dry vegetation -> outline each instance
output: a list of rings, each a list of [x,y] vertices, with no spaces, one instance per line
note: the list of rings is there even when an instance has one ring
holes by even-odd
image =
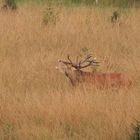
[[[60,8],[56,25],[52,24],[45,25],[42,23],[43,15],[43,7],[22,7],[16,12],[1,12],[0,15],[0,98],[0,140],[128,140],[131,132],[131,124],[136,120],[140,120],[140,48],[140,10],[134,10],[134,9],[122,12],[120,20],[121,24],[118,23],[113,27],[110,18],[114,9],[92,9],[83,7],[75,8]],[[112,72],[114,71],[127,73],[133,77],[133,87],[128,90],[124,89],[116,90],[98,90],[83,86],[73,89],[66,77],[55,70],[55,66],[59,58],[65,59],[67,52],[74,56],[83,48],[89,48],[92,53],[102,62],[98,71],[105,72]]]

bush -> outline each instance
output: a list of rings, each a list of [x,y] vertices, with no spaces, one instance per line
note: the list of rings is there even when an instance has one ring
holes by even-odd
[[[48,23],[56,24],[56,22],[58,18],[58,12],[52,7],[50,6],[45,9],[45,13],[43,19],[43,23],[46,25],[50,24]]]
[[[140,140],[140,122],[136,122],[135,126],[134,124],[133,127],[133,131],[130,137],[130,140]]]
[[[17,9],[17,6],[15,0],[4,0],[4,4],[2,8],[8,9],[6,8],[13,9],[11,10]]]

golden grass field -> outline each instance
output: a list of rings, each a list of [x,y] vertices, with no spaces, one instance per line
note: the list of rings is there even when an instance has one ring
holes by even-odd
[[[122,11],[119,21],[116,25],[112,26],[110,18],[114,9],[106,8],[102,9],[98,8],[90,8],[81,6],[76,8],[57,7],[58,13],[58,17],[56,25],[50,23],[46,27],[42,22],[45,6],[23,6],[16,12],[0,12],[0,140],[129,140],[129,136],[132,131],[132,125],[136,120],[140,121],[140,26],[140,10],[130,9]],[[73,89],[67,78],[62,74],[56,71],[55,67],[58,59],[65,59],[68,53],[74,58],[80,52],[82,48],[88,48],[101,63],[97,71],[104,72],[120,72],[128,74],[132,78],[133,84],[130,89],[106,90],[98,90],[91,87],[81,86]]]

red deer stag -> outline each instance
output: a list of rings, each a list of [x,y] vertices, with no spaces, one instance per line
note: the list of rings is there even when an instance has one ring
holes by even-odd
[[[76,86],[77,83],[83,83],[85,82],[89,84],[90,83],[94,85],[95,87],[100,88],[108,88],[113,87],[117,88],[122,87],[127,87],[127,88],[131,85],[131,81],[126,74],[120,73],[104,73],[86,72],[82,71],[81,69],[91,66],[97,66],[100,64],[94,58],[93,60],[91,55],[86,56],[86,58],[85,59],[78,62],[78,59],[76,63],[73,63],[68,54],[67,59],[68,57],[68,61],[59,60],[59,63],[57,67],[56,68],[61,72],[65,74],[68,78],[73,86]]]

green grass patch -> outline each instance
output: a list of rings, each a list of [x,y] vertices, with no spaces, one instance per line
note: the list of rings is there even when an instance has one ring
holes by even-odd
[[[95,0],[16,0],[17,3],[28,3],[30,2],[38,4],[42,4],[46,3],[53,4],[60,4],[68,6],[78,5],[76,6],[83,5],[90,5],[94,6],[96,5]],[[99,0],[97,7],[98,6],[104,7],[108,6],[121,7],[134,7],[140,5],[140,1],[138,0]]]

